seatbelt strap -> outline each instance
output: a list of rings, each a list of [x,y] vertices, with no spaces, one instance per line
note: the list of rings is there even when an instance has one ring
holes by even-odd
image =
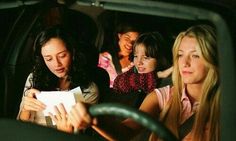
[[[195,114],[194,114],[188,118],[184,123],[180,125],[179,132],[179,136],[181,141],[189,132],[190,132],[193,126],[193,123],[195,118]]]

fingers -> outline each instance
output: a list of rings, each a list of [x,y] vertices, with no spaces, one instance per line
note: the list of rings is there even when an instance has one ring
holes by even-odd
[[[67,113],[65,108],[63,104],[61,102],[58,106],[58,109],[57,109],[62,115],[66,115]]]
[[[27,89],[25,96],[33,98],[34,97],[35,99],[35,95],[38,93],[40,93],[40,91],[36,89],[32,88],[28,90]]]
[[[66,122],[67,120],[67,114],[66,109],[65,109],[63,104],[59,104],[58,106],[54,106],[54,110],[55,114],[53,114],[49,112],[49,116],[51,117],[53,121],[57,123],[58,122],[60,121],[61,123],[61,121]]]
[[[134,63],[132,61],[129,66],[132,67],[134,66]]]
[[[55,114],[57,121],[60,120],[67,121],[67,113],[65,108],[63,104],[61,102],[58,106],[54,106],[54,110],[56,115]]]
[[[80,124],[81,121],[79,115],[78,116],[79,112],[78,114],[73,108],[69,114],[69,118],[68,119],[71,124],[75,127],[78,128],[81,123]]]
[[[31,89],[27,91],[26,94],[23,99],[23,109],[21,110],[28,111],[41,111],[45,109],[46,107],[47,106],[35,98],[35,94],[38,93],[39,93],[39,91],[35,89]]]
[[[40,111],[45,109],[46,107],[47,106],[38,100],[34,98],[28,97],[24,97],[24,108],[25,110],[29,110]]]
[[[65,108],[63,104],[59,104],[58,106],[54,106],[55,115],[54,115],[51,113],[49,113],[49,115],[56,124],[57,125],[57,129],[62,130],[60,131],[71,132],[73,131],[73,129],[71,125],[69,121],[68,123],[67,113]]]
[[[98,124],[97,118],[93,118],[92,123],[93,125],[97,125],[97,122]]]
[[[79,129],[84,129],[91,125],[93,122],[91,121],[93,121],[86,108],[82,103],[78,103],[74,106],[73,106],[69,114],[69,120],[73,126]],[[94,123],[96,123],[95,121]]]

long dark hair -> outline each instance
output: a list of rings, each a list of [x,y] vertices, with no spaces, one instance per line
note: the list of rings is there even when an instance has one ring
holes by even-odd
[[[124,34],[128,32],[136,32],[141,33],[141,30],[137,23],[126,22],[122,22],[118,24],[114,33],[113,34],[114,39],[112,43],[113,43],[110,47],[109,51],[108,49],[109,54],[110,52],[113,58],[113,62],[115,66],[116,71],[119,73],[123,72],[121,70],[121,66],[119,62],[119,58],[120,58],[118,54],[120,52],[120,48],[118,42],[119,42],[118,33],[120,34]]]
[[[32,86],[37,89],[42,90],[56,90],[58,87],[59,78],[52,73],[48,68],[45,63],[41,53],[41,48],[52,38],[57,38],[62,40],[65,44],[65,46],[69,52],[70,52],[72,61],[69,73],[68,73],[70,84],[69,89],[71,89],[77,86],[79,86],[83,89],[88,87],[91,81],[88,74],[88,68],[86,56],[84,54],[81,50],[82,47],[79,45],[84,45],[80,43],[75,41],[72,32],[70,35],[70,32],[61,26],[57,25],[58,26],[51,27],[39,33],[34,43],[34,65],[32,73],[33,73]]]

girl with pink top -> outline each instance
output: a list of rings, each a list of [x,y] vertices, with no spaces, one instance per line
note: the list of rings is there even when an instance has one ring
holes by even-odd
[[[162,88],[156,89],[145,98],[139,109],[162,121],[166,126],[179,140],[188,141],[220,141],[220,125],[219,121],[220,115],[220,86],[219,69],[218,56],[215,32],[209,25],[197,25],[191,27],[185,31],[180,33],[176,39],[173,48],[173,71],[172,76],[173,86],[167,86]],[[97,124],[96,119],[92,117],[86,112],[81,114],[79,111],[86,111],[86,107],[81,103],[77,103],[70,112],[69,119],[72,125],[76,128],[82,129],[88,127],[90,124],[96,130],[109,140],[127,140],[131,138],[143,128],[131,119],[126,119],[120,124],[105,124],[104,122]],[[193,114],[194,116],[192,126],[186,134],[181,134],[181,127]],[[160,139],[152,133],[149,138],[150,141],[156,141]],[[107,128],[102,128],[100,125],[104,126]]]
[[[115,39],[114,38],[114,43],[108,47],[99,54],[99,59],[98,66],[104,69],[108,72],[110,79],[110,86],[112,89],[114,81],[118,74],[128,71],[133,65],[129,59],[129,55],[130,55],[132,51],[132,47],[134,42],[138,36],[140,32],[139,28],[133,23],[123,22],[118,25],[114,35]],[[113,40],[112,38],[109,40]]]

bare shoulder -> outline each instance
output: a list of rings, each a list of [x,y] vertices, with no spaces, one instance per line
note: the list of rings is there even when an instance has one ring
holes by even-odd
[[[147,95],[140,107],[140,111],[141,110],[150,114],[153,116],[155,116],[159,115],[160,112],[163,107],[163,106],[170,98],[170,96],[171,86],[167,86],[160,88],[156,89]]]

